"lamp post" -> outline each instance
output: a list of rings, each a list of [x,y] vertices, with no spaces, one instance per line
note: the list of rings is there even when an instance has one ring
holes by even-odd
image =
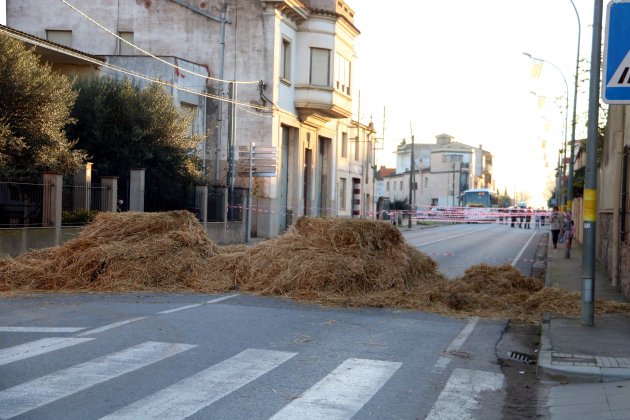
[[[557,70],[562,77],[565,87],[565,119],[563,133],[563,150],[561,167],[562,169],[562,176],[560,184],[560,189],[564,184],[564,180],[566,164],[567,135],[568,119],[569,100],[568,95],[568,84],[565,76],[563,72],[556,65],[549,61],[541,58],[532,56],[531,53],[523,52],[523,56],[524,55],[536,61],[549,64],[550,65]],[[564,197],[560,201],[564,202]],[[562,191],[559,196],[562,197]],[[575,107],[574,109],[574,116],[575,114]],[[575,125],[575,119],[574,122]]]

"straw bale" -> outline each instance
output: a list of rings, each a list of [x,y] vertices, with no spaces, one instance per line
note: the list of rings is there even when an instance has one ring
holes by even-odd
[[[217,246],[207,238],[204,230],[194,216],[186,211],[161,213],[100,213],[91,224],[85,227],[77,237],[58,247],[32,252],[13,259],[5,259],[0,262],[0,288],[7,290],[23,289],[34,290],[137,290],[154,289],[158,290],[193,289],[203,287],[203,281],[209,271],[208,259],[217,252]]]

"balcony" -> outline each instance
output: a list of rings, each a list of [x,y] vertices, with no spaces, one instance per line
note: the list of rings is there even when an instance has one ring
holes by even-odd
[[[309,119],[318,119],[326,122],[332,119],[346,118],[352,116],[352,98],[330,87],[326,87],[310,85],[295,85],[295,106],[302,121]]]

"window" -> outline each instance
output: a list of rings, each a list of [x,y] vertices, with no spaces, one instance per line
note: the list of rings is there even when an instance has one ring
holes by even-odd
[[[291,81],[291,41],[286,38],[282,38],[280,65],[280,78],[287,81]]]
[[[348,145],[348,134],[344,132],[345,133],[342,133],[341,152],[341,157],[347,157]]]
[[[428,177],[425,177],[424,180],[424,186],[425,188],[428,187]]]
[[[390,183],[388,180],[386,183],[386,191],[389,191],[390,189]]]
[[[330,49],[315,48],[311,48],[310,78],[310,84],[318,86],[329,86],[330,53]]]
[[[61,45],[71,48],[72,46],[72,31],[62,30],[46,30],[46,37],[48,41]]]
[[[360,159],[360,143],[357,137],[354,143],[354,159],[355,161],[359,161]]]
[[[184,102],[180,102],[180,106],[182,113],[191,118],[189,124],[187,132],[188,136],[192,136],[195,132],[195,119],[197,112],[197,106]]]
[[[445,154],[443,155],[442,156],[442,162],[462,162],[463,160],[463,155]]]
[[[118,50],[120,55],[135,55],[135,48],[119,39],[118,40]],[[134,42],[134,32],[119,32],[119,37],[133,44]]]
[[[400,190],[403,190],[403,182],[401,179],[400,184]]]
[[[351,94],[350,86],[351,80],[351,62],[339,54],[335,54],[335,85],[335,89],[342,92],[347,95]]]
[[[342,209],[346,209],[346,178],[340,178],[340,182],[339,201],[339,208]]]

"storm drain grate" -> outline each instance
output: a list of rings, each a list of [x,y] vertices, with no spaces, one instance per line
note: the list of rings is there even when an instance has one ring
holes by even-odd
[[[533,357],[527,354],[515,351],[509,351],[507,354],[509,358],[528,364],[536,364],[536,359]]]

